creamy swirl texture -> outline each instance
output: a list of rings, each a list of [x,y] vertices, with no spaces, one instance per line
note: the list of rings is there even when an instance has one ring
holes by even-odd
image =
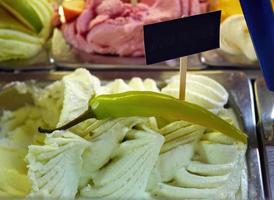
[[[51,34],[52,28],[53,9],[50,3],[46,0],[29,0],[21,2],[26,5],[22,7],[22,5],[17,5],[20,11],[21,11],[19,17],[16,18],[24,19],[24,14],[29,15],[29,18],[37,22],[38,20],[41,24],[41,30],[37,32],[31,29],[26,28],[27,26],[19,20],[12,16],[9,11],[13,13],[17,11],[11,11],[11,9],[4,9],[5,2],[0,2],[0,19],[1,17],[0,26],[0,61],[4,61],[12,59],[27,59],[37,55],[42,48],[45,44]],[[24,10],[25,6],[30,10]],[[15,2],[18,4],[21,3],[19,2]],[[33,12],[31,14],[30,9]]]
[[[117,93],[133,90],[161,92],[176,97],[178,96],[179,81],[177,75],[167,80],[165,88],[160,88],[154,80],[150,79],[143,80],[137,77],[127,81],[118,79],[103,85],[99,79],[89,74],[88,70],[78,69],[73,73],[43,89],[33,89],[34,106],[27,105],[15,111],[5,111],[0,120],[0,167],[1,183],[8,182],[0,185],[0,198],[4,195],[25,197],[32,199],[87,199],[118,200],[131,199],[154,200],[170,199],[247,200],[247,177],[245,159],[246,145],[239,142],[219,132],[213,131],[201,126],[181,121],[177,121],[160,126],[160,122],[153,117],[147,118],[138,116],[100,120],[90,119],[82,122],[68,130],[58,131],[46,136],[37,133],[37,126],[46,126],[55,127],[74,119],[87,109],[90,96]],[[205,76],[188,74],[187,81],[186,100],[199,105],[213,112],[238,128],[237,120],[233,111],[224,107],[228,100],[228,93],[219,83]],[[8,180],[20,180],[21,184],[11,184]]]
[[[249,59],[256,62],[257,58],[253,45],[247,26],[243,15],[237,14],[239,15],[233,15],[227,18],[221,25],[221,36],[220,45],[222,50],[230,54],[235,55],[244,55]]]
[[[178,122],[170,124],[168,128],[164,128],[160,131],[165,137],[165,142],[161,149],[161,152],[155,167],[151,175],[148,190],[153,194],[155,199],[206,199],[215,200],[226,199],[247,199],[245,161],[244,157],[246,149],[245,145],[234,143],[227,144],[227,140],[221,136],[221,133],[210,132],[206,133],[204,129],[195,125],[191,125],[185,126],[184,122]],[[172,142],[177,143],[170,148],[169,135],[181,135]],[[218,138],[218,142],[210,140],[210,135],[214,135]],[[181,128],[177,129],[179,124],[181,124]]]
[[[212,112],[217,113],[220,111],[227,102],[228,98],[228,94],[226,90],[217,82],[205,76],[188,74],[187,76],[186,83],[186,95],[185,100],[197,104],[207,109]],[[179,76],[175,76],[168,80],[167,86],[162,89],[161,92],[172,96],[178,98],[179,96]]]

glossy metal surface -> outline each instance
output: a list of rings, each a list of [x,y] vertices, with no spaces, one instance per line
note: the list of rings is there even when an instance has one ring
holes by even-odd
[[[253,62],[248,59],[244,56],[240,55],[238,56],[230,55],[218,49],[219,50],[214,50],[201,53],[201,57],[200,58],[202,63],[210,66],[210,68],[230,67],[234,68],[251,69],[259,69],[259,66],[257,62]]]
[[[8,61],[0,62],[0,71],[32,71],[37,70],[35,71],[42,70],[50,70],[54,68],[53,64],[50,62],[50,58],[48,53],[46,49],[43,49],[40,53],[32,58],[28,59],[12,60]]]
[[[79,67],[84,67],[90,69],[96,69],[100,70],[111,69],[118,69],[129,70],[127,69],[136,70],[149,70],[153,69],[162,70],[175,70],[179,69],[179,60],[177,59],[151,65],[146,65],[145,57],[123,57],[107,55],[91,54],[78,50],[67,45],[59,45],[53,44],[54,48],[51,49],[51,56],[54,63],[59,69],[64,69],[71,70],[75,69]],[[200,58],[198,54],[189,56],[189,65],[188,70],[196,70],[205,69],[206,67],[200,62]]]
[[[247,154],[246,154],[248,170],[248,185],[249,189],[248,194],[250,200],[259,200],[264,199],[264,189],[263,187],[259,153],[257,140],[255,120],[255,114],[253,105],[253,96],[251,84],[249,80],[244,73],[236,72],[208,71],[203,72],[189,72],[191,73],[202,74],[210,77],[214,79],[224,86],[230,92],[229,106],[233,107],[239,118],[239,122],[242,122],[242,129],[249,135],[249,142]],[[174,72],[146,71],[119,71],[95,71],[93,74],[105,81],[109,81],[115,78],[129,79],[137,76],[143,78],[152,78],[159,81],[159,85],[164,85],[164,80],[175,74]],[[37,73],[15,74],[0,74],[0,85],[14,81],[24,81],[32,79],[36,80],[39,82],[50,82],[59,79],[68,73],[65,72],[55,73]]]
[[[261,139],[263,160],[265,167],[264,171],[265,169],[266,184],[268,187],[266,188],[270,199],[274,199],[274,130],[273,126],[274,118],[274,92],[270,92],[267,88],[264,80],[261,76],[260,78],[256,80],[255,85],[256,100],[259,119],[258,124],[258,128]]]

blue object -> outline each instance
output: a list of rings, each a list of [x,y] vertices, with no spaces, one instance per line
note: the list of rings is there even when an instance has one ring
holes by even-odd
[[[247,24],[250,33],[255,49],[259,62],[261,68],[263,72],[267,85],[270,90],[274,91],[274,15],[272,7],[270,0],[240,0],[241,5]]]

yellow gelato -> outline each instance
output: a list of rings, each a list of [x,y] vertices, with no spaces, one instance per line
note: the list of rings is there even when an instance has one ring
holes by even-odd
[[[222,20],[224,20],[228,17],[237,14],[242,14],[242,11],[239,0],[210,0],[210,10],[222,10]],[[274,0],[272,0],[272,5],[274,5]]]

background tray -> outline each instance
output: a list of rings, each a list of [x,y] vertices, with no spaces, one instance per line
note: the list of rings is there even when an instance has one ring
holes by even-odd
[[[171,60],[161,63],[150,65],[146,65],[145,58],[143,57],[132,58],[128,57],[106,56],[94,54],[89,54],[75,50],[74,52],[78,52],[72,54],[69,59],[64,59],[64,56],[58,55],[57,57],[56,55],[52,57],[55,65],[56,65],[57,69],[68,70],[73,70],[80,67],[84,67],[93,70],[106,70],[110,69],[129,70],[179,70],[179,59]],[[199,54],[189,56],[189,65],[188,70],[198,70],[205,69],[207,66],[202,65],[199,59]]]
[[[261,171],[259,150],[257,140],[254,109],[253,104],[253,96],[251,84],[249,80],[244,73],[238,72],[207,71],[203,72],[191,72],[193,73],[206,75],[214,79],[224,86],[228,91],[230,95],[229,104],[236,112],[243,129],[249,135],[249,142],[247,154],[246,154],[248,170],[248,184],[249,189],[248,194],[250,200],[259,200],[264,199],[264,190]],[[166,79],[175,74],[174,72],[145,71],[113,71],[97,71],[93,73],[102,80],[109,81],[117,78],[130,79],[131,77],[152,78],[161,82]],[[39,82],[45,82],[57,80],[68,73],[66,72],[57,72],[53,73],[39,73],[5,74],[0,74],[0,86],[13,81],[25,81],[33,79]]]
[[[262,157],[265,168],[266,184],[267,186],[266,191],[269,199],[274,199],[274,130],[273,126],[274,114],[274,92],[270,92],[267,88],[264,79],[261,77],[255,81],[255,88],[257,108],[259,120],[258,123],[258,128],[261,141],[263,147],[262,152],[263,157]]]
[[[50,70],[54,69],[54,65],[51,63],[49,53],[47,49],[47,47],[45,47],[37,55],[32,58],[28,59],[12,60],[8,61],[0,62],[0,71],[6,71],[10,72],[19,71],[33,71]]]
[[[89,54],[85,52],[76,49],[67,44],[64,38],[60,32],[53,37],[50,50],[51,58],[58,69],[73,70],[79,67],[84,67],[89,69],[98,70],[114,69],[127,70],[150,70],[154,69],[159,70],[179,70],[179,59],[171,60],[165,62],[159,63],[152,65],[146,65],[145,57],[127,57],[111,56],[95,54]],[[196,70],[205,69],[206,67],[200,62],[200,58],[199,54],[189,56],[189,70]]]
[[[203,64],[208,65],[212,68],[227,67],[225,68],[231,67],[229,68],[233,68],[251,69],[259,69],[259,64],[256,62],[252,62],[244,56],[238,56],[230,55],[224,52],[219,49],[215,50],[213,50],[201,53],[201,57],[200,57],[202,65]]]

